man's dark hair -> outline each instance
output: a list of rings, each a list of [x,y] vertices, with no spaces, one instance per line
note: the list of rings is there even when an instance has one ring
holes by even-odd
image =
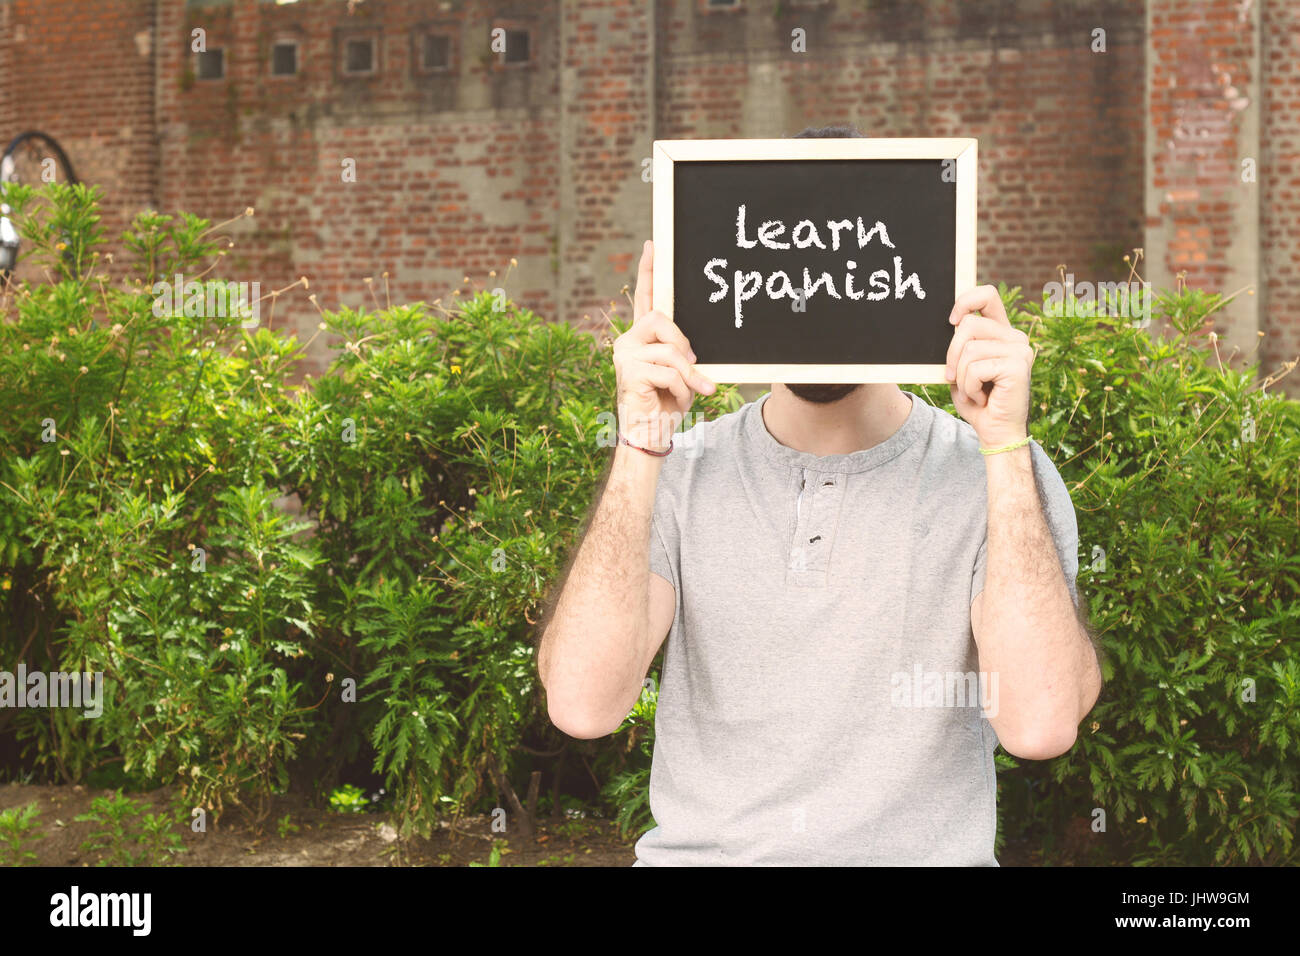
[[[855,127],[839,125],[820,127],[807,127],[792,138],[864,138],[864,134]]]

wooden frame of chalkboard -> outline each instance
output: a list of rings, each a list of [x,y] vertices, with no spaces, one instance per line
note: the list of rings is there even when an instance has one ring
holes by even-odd
[[[952,196],[942,201],[952,204],[953,236],[952,288],[934,289],[934,319],[926,308],[927,361],[883,361],[866,364],[836,361],[713,361],[726,346],[695,347],[700,359],[697,369],[715,381],[730,383],[892,383],[945,384],[945,366],[939,351],[939,336],[952,337],[946,318],[954,298],[975,286],[977,213],[977,141],[972,138],[813,138],[803,139],[662,140],[653,143],[654,307],[676,320],[675,234],[677,213],[674,193],[678,169],[705,168],[700,164],[724,164],[709,170],[715,183],[725,181],[724,171],[742,169],[734,164],[831,161],[824,169],[829,173],[837,160],[841,169],[846,161],[927,161],[954,174],[948,181]],[[697,337],[683,320],[678,322],[695,346]],[[736,328],[742,324],[737,305]]]

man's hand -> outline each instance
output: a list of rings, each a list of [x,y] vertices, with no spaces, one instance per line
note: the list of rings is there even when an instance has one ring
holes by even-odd
[[[1025,333],[1011,326],[997,289],[989,284],[971,290],[958,297],[948,319],[956,328],[947,353],[947,377],[956,410],[975,430],[984,448],[995,447],[1023,439],[1028,434],[1027,425],[1031,370],[1035,354]]]
[[[634,324],[614,342],[613,355],[617,384],[618,418],[621,432],[633,444],[654,450],[667,448],[673,432],[691,407],[695,392],[711,394],[717,386],[692,368],[696,358],[685,335],[668,316],[653,309],[653,246],[646,240],[640,261],[634,299]]]

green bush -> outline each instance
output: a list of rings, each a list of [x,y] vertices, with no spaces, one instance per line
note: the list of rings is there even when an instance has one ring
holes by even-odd
[[[74,818],[78,822],[94,823],[92,831],[79,848],[82,853],[100,853],[96,866],[166,866],[175,855],[184,852],[182,841],[174,829],[180,822],[167,813],[145,813],[145,804],[117,791],[113,795],[93,798],[90,810]]]
[[[281,449],[298,413],[285,376],[298,353],[296,342],[263,329],[243,330],[238,317],[188,316],[154,308],[154,282],[207,271],[222,252],[208,222],[141,213],[124,237],[132,280],[118,285],[105,278],[94,188],[54,184],[38,195],[29,187],[5,186],[32,255],[46,262],[57,282],[20,284],[4,300],[0,339],[0,641],[4,659],[24,661],[30,669],[104,672],[107,698],[102,718],[88,719],[69,709],[5,711],[32,764],[69,781],[114,761],[139,784],[181,781],[195,802],[219,812],[225,801],[252,799],[262,812],[271,791],[286,782],[286,767],[310,722],[289,668],[314,638],[316,611],[309,592],[314,555],[291,540],[300,526],[276,507]]]
[[[649,786],[654,736],[654,717],[658,699],[657,678],[650,678],[632,710],[615,736],[623,741],[620,749],[625,757],[622,768],[605,771],[608,780],[602,792],[608,803],[617,808],[615,823],[624,839],[635,839],[655,826],[649,803]]]
[[[1046,764],[1028,763],[999,776],[1006,837],[1044,847],[1050,860],[1062,854],[1058,835],[1078,832],[1075,855],[1088,862],[1186,865],[1296,862],[1293,835],[1300,771],[1300,435],[1300,404],[1273,390],[1256,362],[1241,372],[1219,364],[1210,316],[1225,304],[1223,297],[1186,288],[1157,295],[1152,313],[1154,335],[1083,303],[1051,318],[1037,301],[1019,307],[1019,290],[1003,291],[1015,323],[1029,332],[1036,347],[1031,432],[1060,469],[1076,508],[1081,546],[1079,585],[1101,645],[1105,689],[1070,753]],[[1105,812],[1106,832],[1092,831],[1097,809]]]
[[[332,791],[329,798],[330,808],[339,813],[360,813],[367,812],[370,806],[367,800],[363,789],[352,784],[346,784]]]
[[[302,346],[291,336],[241,328],[240,317],[188,316],[154,308],[153,283],[212,273],[223,253],[218,230],[203,219],[142,214],[126,235],[131,281],[116,285],[103,277],[95,189],[54,185],[43,191],[6,186],[31,255],[53,268],[54,283],[19,284],[0,321],[0,586],[0,651],[34,669],[103,670],[109,687],[103,716],[95,721],[64,711],[6,711],[31,763],[49,775],[77,781],[104,764],[119,763],[134,787],[179,784],[192,802],[220,814],[228,804],[245,806],[260,821],[296,770],[325,799],[345,762],[364,755],[385,778],[402,832],[426,832],[442,813],[493,808],[501,794],[515,817],[524,809],[518,786],[532,771],[556,772],[570,744],[597,760],[602,746],[568,741],[550,727],[535,680],[534,630],[548,586],[563,566],[612,448],[613,369],[607,349],[565,323],[548,323],[501,297],[482,293],[448,308],[418,304],[323,314],[321,328],[337,340],[338,356],[321,380],[295,387]],[[724,389],[701,404],[714,415],[739,406],[735,390]]]
[[[21,807],[14,807],[0,812],[0,866],[15,867],[38,864],[38,856],[28,848],[30,844],[42,838],[39,821],[40,811],[36,801]]]

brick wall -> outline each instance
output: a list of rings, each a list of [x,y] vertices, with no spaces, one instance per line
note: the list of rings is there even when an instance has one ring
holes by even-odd
[[[350,15],[344,3],[269,4],[260,0],[237,0],[230,4],[170,5],[161,24],[160,73],[175,80],[159,85],[161,205],[224,220],[252,206],[256,216],[233,224],[232,272],[236,278],[261,281],[263,294],[307,276],[322,305],[371,306],[377,301],[448,300],[453,289],[500,288],[549,318],[557,311],[557,287],[552,257],[556,228],[558,40],[555,3],[435,4],[413,0],[367,0]],[[490,29],[497,26],[529,28],[532,62],[503,68],[490,53]],[[194,78],[190,42],[194,29],[204,29],[208,45],[225,48],[226,76],[218,81]],[[342,71],[342,47],[351,38],[374,38],[378,70],[371,75],[349,76]],[[450,36],[454,69],[423,73],[418,43],[426,30]],[[277,303],[274,323],[290,322],[309,337],[318,316],[296,289]],[[270,74],[271,46],[281,39],[298,43],[299,74],[287,77]],[[317,367],[328,358],[320,340],[311,353]]]
[[[1261,351],[1266,370],[1300,357],[1300,316],[1295,305],[1300,301],[1300,66],[1300,9],[1294,4],[1270,1],[1263,9],[1261,72],[1264,78],[1260,163],[1260,225],[1261,271],[1263,278],[1261,328],[1267,333]],[[1290,394],[1300,394],[1300,372],[1295,373],[1286,381]]]
[[[384,271],[393,301],[445,297],[456,287],[502,288],[546,317],[597,326],[632,274],[641,240],[650,234],[651,185],[641,177],[654,138],[790,135],[805,125],[848,122],[872,136],[973,135],[981,139],[979,278],[1041,290],[1063,262],[1080,278],[1118,279],[1124,250],[1142,244],[1157,282],[1182,272],[1217,289],[1258,279],[1259,293],[1222,319],[1243,337],[1265,330],[1267,355],[1278,361],[1300,351],[1300,326],[1283,311],[1300,280],[1296,146],[1300,75],[1291,64],[1300,16],[1282,0],[1150,0],[1149,4],[1081,0],[745,2],[736,11],[710,11],[702,0],[394,0],[273,2],[254,0],[0,0],[0,136],[41,127],[62,141],[82,177],[106,186],[105,225],[112,235],[140,208],[185,209],[222,222],[253,206],[256,216],[231,223],[230,277],[281,289],[306,274],[325,306],[368,304],[367,276],[382,301]],[[489,48],[491,29],[528,30],[529,62],[506,66]],[[317,314],[299,289],[277,302],[274,323],[313,333]],[[348,39],[373,38],[378,69],[373,75],[345,76],[341,61]],[[226,56],[222,79],[198,79],[190,43],[195,29]],[[449,37],[450,69],[425,71],[419,58],[426,31]],[[272,76],[272,43],[296,44],[299,74]],[[1259,161],[1259,184],[1241,189],[1238,160],[1250,149]],[[806,53],[791,49],[794,29],[804,30]],[[1092,50],[1096,29],[1106,30],[1106,52]],[[311,362],[326,362],[325,342],[315,342]]]
[[[641,245],[650,235],[652,186],[643,174],[643,160],[650,156],[654,135],[655,39],[653,4],[632,0],[583,0],[562,3],[562,173],[560,185],[560,298],[563,317],[591,330],[606,328],[604,315],[616,302],[624,319],[630,311],[621,292],[623,285],[633,283]]]
[[[1190,284],[1225,293],[1259,285],[1259,184],[1243,177],[1243,163],[1261,160],[1260,123],[1259,6],[1234,0],[1150,0],[1148,11],[1151,55],[1146,94],[1149,123],[1147,213],[1149,279],[1160,285],[1174,285],[1180,272]],[[1216,329],[1239,355],[1253,352],[1259,341],[1259,292],[1242,296],[1216,318]]]
[[[18,133],[35,129],[54,137],[68,154],[78,178],[104,187],[103,213],[109,229],[117,228],[150,203],[155,192],[158,172],[154,111],[153,4],[136,0],[0,0],[0,150]]]
[[[1141,7],[1130,4],[1090,4],[1090,14],[1071,12],[1079,4],[839,3],[802,7],[787,3],[781,16],[773,16],[770,4],[751,4],[739,11],[711,12],[694,0],[661,3],[658,138],[695,138],[790,135],[807,125],[852,124],[869,136],[972,136],[980,139],[978,280],[1024,286],[1027,293],[1059,278],[1055,267],[1064,262],[1079,275],[1110,280],[1124,276],[1122,254],[1142,242],[1143,69],[1144,43]],[[1091,52],[1091,30],[1107,29],[1107,52]],[[792,51],[792,30],[804,29],[806,52]]]

